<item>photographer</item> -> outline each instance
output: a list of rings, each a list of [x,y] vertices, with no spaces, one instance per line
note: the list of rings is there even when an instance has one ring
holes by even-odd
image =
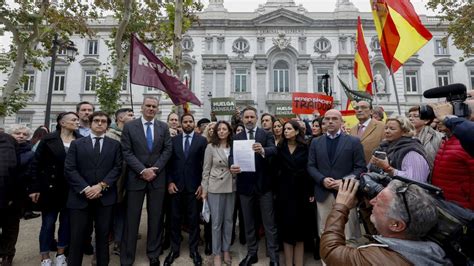
[[[445,252],[436,243],[420,240],[437,224],[437,212],[430,195],[413,183],[408,185],[398,180],[391,181],[388,186],[379,193],[375,198],[370,201],[374,208],[370,218],[380,235],[373,235],[374,243],[356,248],[347,246],[344,234],[344,226],[348,219],[349,210],[356,206],[356,194],[359,185],[357,180],[349,179],[341,183],[335,203],[327,219],[325,229],[321,239],[321,256],[324,262],[329,265],[378,265],[382,263],[393,265],[450,265],[450,261],[445,258]]]

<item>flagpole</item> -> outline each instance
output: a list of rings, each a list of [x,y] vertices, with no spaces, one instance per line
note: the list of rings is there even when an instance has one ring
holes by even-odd
[[[375,105],[378,106],[377,91],[378,93],[377,88],[377,82],[374,78],[374,81],[373,81],[375,85],[374,87],[375,87],[373,91],[375,101]]]
[[[132,112],[134,112],[133,102],[132,89],[132,84],[130,81],[129,83],[130,99],[130,101]],[[131,74],[131,71],[129,68],[129,78]]]
[[[399,115],[401,115],[401,111],[399,99],[397,88],[395,80],[393,71],[392,70],[390,65],[389,70],[391,77],[392,75],[392,80],[395,94],[396,98],[397,107]]]

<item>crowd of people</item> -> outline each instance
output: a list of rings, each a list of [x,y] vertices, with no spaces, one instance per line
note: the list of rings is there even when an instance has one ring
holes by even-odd
[[[364,100],[354,104],[358,125],[346,129],[341,111],[330,109],[322,116],[315,114],[312,120],[296,118],[280,119],[269,113],[260,114],[255,108],[249,106],[235,112],[230,121],[217,120],[215,115],[196,121],[192,113],[169,113],[166,122],[156,120],[160,101],[152,97],[145,97],[141,109],[141,116],[136,118],[132,109],[124,108],[116,111],[113,124],[108,114],[95,110],[93,103],[79,102],[75,111],[58,114],[56,130],[50,133],[43,125],[32,134],[30,128],[20,125],[11,125],[5,133],[0,133],[0,247],[1,265],[12,265],[21,217],[35,218],[34,208],[41,211],[41,226],[38,237],[41,265],[82,265],[83,254],[93,254],[96,265],[109,265],[109,243],[113,243],[112,253],[120,256],[120,265],[134,265],[141,216],[145,198],[147,213],[146,253],[151,265],[160,265],[159,256],[168,249],[163,265],[172,265],[179,256],[183,230],[188,233],[189,253],[194,265],[202,265],[203,261],[198,248],[201,237],[201,212],[204,203],[210,212],[210,221],[204,224],[205,255],[213,255],[213,265],[232,264],[231,249],[236,238],[247,247],[247,255],[238,265],[251,265],[258,262],[258,240],[264,236],[270,265],[304,265],[304,250],[313,250],[315,259],[321,258],[328,265],[349,263],[363,265],[386,263],[396,265],[448,265],[449,261],[441,246],[422,239],[437,222],[436,210],[425,191],[416,185],[394,180],[371,201],[356,198],[359,184],[357,179],[362,173],[371,172],[404,177],[418,182],[432,184],[441,188],[447,199],[474,211],[474,165],[472,131],[474,114],[466,118],[456,118],[445,112],[449,103],[432,105],[437,117],[420,119],[420,106],[411,107],[407,115],[385,118],[383,110]],[[254,140],[253,146],[255,171],[243,171],[234,159],[233,143],[240,140]],[[375,244],[354,248],[362,234],[361,230],[373,235]],[[240,233],[236,237],[237,219]],[[279,259],[283,250],[284,260]]]

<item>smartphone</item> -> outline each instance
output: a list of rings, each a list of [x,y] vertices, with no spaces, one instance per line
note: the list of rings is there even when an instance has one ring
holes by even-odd
[[[380,159],[384,160],[388,157],[387,156],[386,152],[380,151],[375,151],[374,154],[375,157]]]

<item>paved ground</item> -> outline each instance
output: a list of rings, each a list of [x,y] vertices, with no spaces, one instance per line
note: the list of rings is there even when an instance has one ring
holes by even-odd
[[[26,221],[21,219],[19,239],[16,246],[17,252],[13,262],[14,265],[23,266],[35,266],[40,265],[39,247],[38,238],[41,221],[41,217]],[[149,265],[145,254],[146,246],[146,211],[143,211],[141,222],[140,231],[143,237],[138,242],[136,262],[135,265],[140,266]],[[246,247],[241,245],[237,240],[231,248],[231,255],[233,259],[232,265],[236,265],[246,256]],[[182,244],[180,257],[176,259],[174,265],[193,265],[188,253],[187,242],[187,235],[183,234],[185,238]],[[259,249],[259,261],[256,266],[269,265],[269,260],[265,255],[265,242],[261,239]],[[320,261],[315,261],[312,256],[312,253],[305,253],[305,265],[316,266],[321,265]],[[203,257],[204,265],[212,265],[213,257],[204,255],[204,247],[200,245],[199,251]],[[110,265],[119,265],[119,258],[115,255],[111,255],[111,260]],[[91,256],[85,256],[83,263],[84,266],[91,265]],[[160,258],[162,264],[166,256],[169,251],[167,249]],[[283,251],[279,254],[283,263]]]

